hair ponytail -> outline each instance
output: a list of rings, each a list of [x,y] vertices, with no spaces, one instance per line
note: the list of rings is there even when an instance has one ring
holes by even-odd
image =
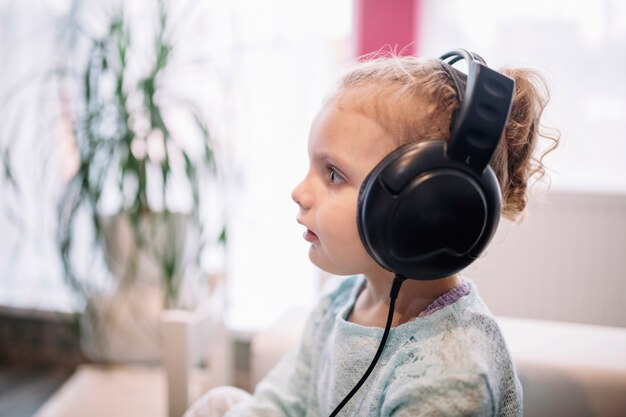
[[[543,164],[544,157],[558,146],[559,140],[558,131],[550,135],[546,134],[540,122],[542,114],[549,100],[549,93],[545,79],[536,71],[529,69],[514,69],[506,68],[499,71],[513,78],[516,84],[509,118],[505,127],[502,139],[491,160],[491,164],[498,178],[502,192],[503,202],[502,215],[511,220],[516,220],[524,213],[527,202],[527,188],[532,177],[536,177],[535,181],[545,176],[545,168]],[[539,158],[534,157],[538,140],[543,137],[551,141],[551,145],[543,152]]]

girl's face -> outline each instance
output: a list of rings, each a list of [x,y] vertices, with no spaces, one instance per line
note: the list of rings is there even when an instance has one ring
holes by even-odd
[[[316,266],[332,274],[343,275],[380,273],[383,269],[370,257],[361,243],[356,224],[357,200],[361,184],[367,175],[382,158],[392,150],[391,140],[376,122],[359,113],[337,106],[337,97],[328,101],[318,114],[311,128],[308,145],[310,167],[305,177],[292,192],[292,197],[299,207],[298,222],[307,228],[303,238],[310,243],[309,257]]]

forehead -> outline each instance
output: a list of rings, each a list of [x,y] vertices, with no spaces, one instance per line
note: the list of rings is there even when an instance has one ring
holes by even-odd
[[[373,159],[375,164],[393,149],[392,142],[389,136],[385,131],[376,121],[353,109],[342,100],[334,97],[327,101],[318,114],[313,123],[309,138],[309,154],[311,158],[326,156],[327,157],[346,158],[356,164],[368,162]]]

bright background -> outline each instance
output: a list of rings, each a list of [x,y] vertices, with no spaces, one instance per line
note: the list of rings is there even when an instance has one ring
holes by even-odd
[[[199,93],[210,95],[207,105],[213,117],[212,123],[232,161],[232,183],[230,189],[230,244],[225,264],[206,259],[207,268],[226,268],[228,287],[228,324],[236,330],[255,330],[266,326],[291,307],[309,305],[317,297],[321,273],[309,264],[301,227],[295,223],[297,208],[290,198],[290,191],[304,174],[307,166],[306,145],[309,126],[325,95],[331,90],[337,77],[355,58],[355,4],[350,0],[289,1],[285,0],[209,0],[179,3],[180,15],[194,15],[188,30],[190,51],[201,51],[214,63]],[[491,0],[461,1],[422,0],[414,2],[415,48],[420,55],[433,56],[460,46],[479,52],[491,66],[532,66],[544,72],[552,88],[552,101],[546,113],[546,122],[562,132],[562,147],[547,158],[553,190],[626,195],[626,141],[622,132],[626,131],[626,3],[616,0],[573,2],[552,0],[516,2]],[[69,52],[63,25],[69,14],[77,11],[77,2],[35,0],[27,2],[0,0],[0,145],[16,144],[13,157],[20,161],[16,174],[23,187],[18,194],[4,182],[0,191],[0,305],[49,310],[65,310],[70,306],[54,249],[54,206],[67,170],[61,138],[63,126],[47,124],[44,115],[55,115],[58,89],[48,83],[43,70]],[[81,1],[79,9],[97,27],[97,15],[109,2]],[[130,3],[141,13],[143,0]],[[40,159],[44,148],[52,157]],[[408,45],[388,45],[399,50]]]

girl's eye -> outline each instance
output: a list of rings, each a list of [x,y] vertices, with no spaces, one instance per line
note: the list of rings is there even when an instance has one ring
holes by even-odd
[[[328,167],[329,175],[329,180],[331,184],[335,185],[343,183],[345,181],[343,177],[338,173],[334,167],[330,166]]]

